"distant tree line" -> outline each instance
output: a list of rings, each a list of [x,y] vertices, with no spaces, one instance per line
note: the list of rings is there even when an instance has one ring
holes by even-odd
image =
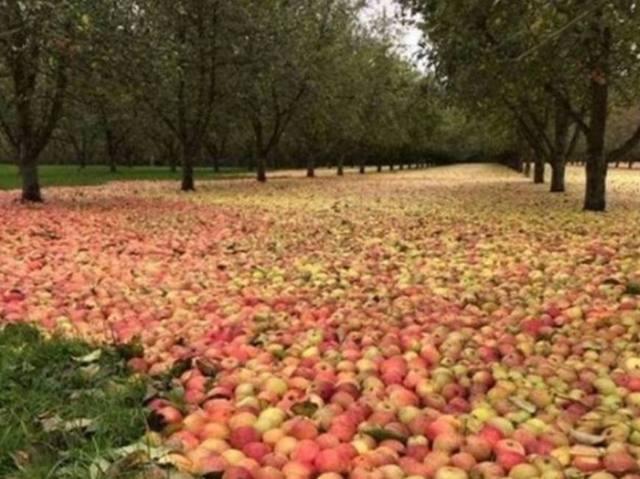
[[[405,7],[420,15],[426,37],[424,52],[448,100],[467,113],[495,126],[510,137],[510,148],[519,154],[523,170],[527,171],[533,165],[534,182],[543,182],[545,165],[551,166],[551,192],[565,191],[565,166],[570,158],[582,157],[586,167],[586,191],[583,205],[586,210],[603,211],[606,207],[606,181],[608,165],[632,160],[640,141],[640,47],[640,9],[637,1],[617,0],[565,0],[561,1],[531,0],[506,1],[480,0],[402,0]]]
[[[345,165],[405,167],[422,164],[438,119],[429,94],[431,79],[420,73],[395,50],[391,23],[383,18],[366,25],[361,22],[363,2],[352,0],[283,1],[279,0],[121,0],[102,2],[89,0],[0,0],[0,159],[17,163],[22,177],[24,201],[41,201],[38,166],[41,162],[76,163],[80,169],[89,164],[104,164],[113,171],[125,165],[162,165],[182,172],[182,191],[195,189],[194,166],[236,166],[255,170],[258,181],[266,181],[269,168],[304,167],[312,177],[316,166],[332,166],[341,174]]]

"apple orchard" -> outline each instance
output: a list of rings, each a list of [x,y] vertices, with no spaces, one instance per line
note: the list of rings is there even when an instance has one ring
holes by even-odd
[[[143,440],[167,450],[165,461],[186,477],[221,477],[225,479],[341,479],[594,478],[640,478],[640,202],[637,171],[610,172],[612,208],[605,216],[580,212],[582,172],[569,167],[567,197],[553,197],[506,168],[482,165],[399,172],[392,175],[276,179],[264,186],[245,179],[203,183],[194,196],[181,196],[162,183],[122,183],[91,188],[50,190],[46,206],[17,205],[9,193],[0,193],[0,319],[3,323],[28,321],[48,332],[73,336],[97,344],[136,344],[141,351],[129,360],[131,370],[146,377],[170,376],[168,386],[148,399],[149,428]]]

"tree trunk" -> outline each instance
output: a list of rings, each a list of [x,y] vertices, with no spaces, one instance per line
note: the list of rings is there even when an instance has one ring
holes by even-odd
[[[551,185],[550,192],[565,192],[565,172],[566,170],[563,158],[556,158],[552,167],[552,172]]]
[[[565,192],[565,175],[567,156],[568,154],[567,147],[570,125],[568,113],[564,105],[557,101],[555,106],[554,133],[554,142],[551,160],[552,175],[550,192]]]
[[[536,153],[536,156],[534,160],[534,184],[544,184],[545,168],[545,163],[543,158],[541,154]]]
[[[257,162],[257,181],[263,183],[267,182],[266,170],[267,160],[266,155],[258,155]]]
[[[607,166],[604,160],[604,155],[593,151],[590,154],[586,167],[587,176],[585,196],[584,209],[588,211],[595,211],[600,212],[606,210],[606,182]]]
[[[359,173],[361,174],[365,174],[366,171],[366,167],[364,161],[361,161],[359,167]]]
[[[597,52],[598,58],[594,63],[590,83],[591,96],[590,101],[590,120],[587,135],[587,146],[588,152],[586,164],[586,184],[584,204],[584,209],[588,211],[606,211],[606,191],[607,161],[605,149],[609,93],[609,59],[611,44],[611,31],[609,27],[602,27],[601,11],[596,26],[601,36],[599,39],[601,51]]]
[[[608,99],[608,84],[592,80],[591,89],[591,95],[592,109],[590,117],[590,128],[587,136],[588,146],[588,153],[586,165],[586,187],[584,205],[584,209],[590,211],[604,211],[606,207],[606,187],[607,165],[605,153],[605,138],[607,121]]]
[[[116,173],[117,169],[116,165],[117,161],[118,148],[114,134],[109,127],[105,131],[107,147],[107,151],[109,159],[109,168],[111,173]]]
[[[531,173],[531,160],[529,155],[527,154],[526,158],[525,156],[524,170],[523,172],[526,177],[530,177]]]
[[[344,176],[344,157],[342,154],[338,156],[337,163],[337,175],[340,176]]]
[[[87,152],[88,148],[85,134],[82,132],[81,136],[81,140],[79,143],[72,134],[71,137],[71,143],[76,155],[76,159],[78,163],[79,169],[85,169],[87,164],[87,158],[88,154]]]
[[[220,172],[220,167],[219,160],[222,155],[223,158],[226,153],[226,148],[227,138],[225,134],[222,139],[220,149],[214,142],[211,146],[211,152],[213,163],[213,169],[215,173]]]
[[[195,191],[194,175],[193,162],[193,155],[190,149],[185,146],[182,152],[182,176],[181,191],[187,192],[191,191]]]
[[[85,152],[81,152],[78,158],[79,168],[80,169],[85,169],[86,167],[87,162],[86,159],[86,154]]]
[[[377,171],[378,173],[382,172],[382,164],[379,160],[377,164]]]
[[[310,155],[308,158],[307,163],[307,170],[306,175],[309,179],[315,177],[315,162],[314,157]]]
[[[519,151],[513,153],[513,157],[510,162],[511,163],[513,168],[516,172],[523,173],[523,158]]]
[[[38,203],[43,201],[41,194],[38,173],[37,159],[31,155],[22,152],[19,159],[19,166],[22,179],[22,202],[33,202]]]

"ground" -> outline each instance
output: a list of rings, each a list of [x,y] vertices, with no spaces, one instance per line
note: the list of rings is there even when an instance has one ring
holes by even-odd
[[[554,194],[505,168],[488,165],[466,165],[416,171],[308,179],[292,173],[261,186],[252,180],[223,180],[202,184],[194,195],[179,194],[173,183],[115,183],[91,188],[47,190],[47,204],[27,207],[14,202],[15,192],[0,193],[0,321],[26,321],[91,342],[141,343],[145,357],[130,361],[134,369],[156,375],[171,369],[182,389],[151,401],[164,443],[183,452],[170,457],[180,468],[194,474],[223,468],[241,479],[248,469],[258,478],[301,478],[350,472],[352,478],[429,477],[455,479],[468,477],[466,471],[481,471],[481,477],[558,477],[555,470],[607,470],[617,476],[637,470],[640,456],[640,406],[640,171],[610,171],[610,211],[604,215],[581,212],[583,169],[569,168],[567,194]],[[536,455],[552,457],[545,464]]]

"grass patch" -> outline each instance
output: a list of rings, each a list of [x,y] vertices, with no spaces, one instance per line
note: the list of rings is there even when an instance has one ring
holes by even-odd
[[[0,333],[0,477],[10,479],[87,478],[89,465],[112,449],[126,446],[140,439],[145,431],[145,412],[143,406],[146,385],[143,380],[128,373],[124,359],[117,351],[110,349],[96,349],[82,342],[60,338],[46,339],[34,328],[26,325],[7,325]]]
[[[116,173],[110,173],[108,166],[94,165],[81,169],[73,165],[42,165],[38,168],[42,187],[59,186],[88,186],[105,184],[112,181],[161,180],[180,182],[181,178],[181,171],[172,172],[166,167],[120,167]],[[210,168],[195,168],[195,181],[246,176],[252,174],[243,169],[225,168],[216,173]],[[16,166],[7,164],[0,164],[0,190],[20,189],[21,185],[21,180]]]

